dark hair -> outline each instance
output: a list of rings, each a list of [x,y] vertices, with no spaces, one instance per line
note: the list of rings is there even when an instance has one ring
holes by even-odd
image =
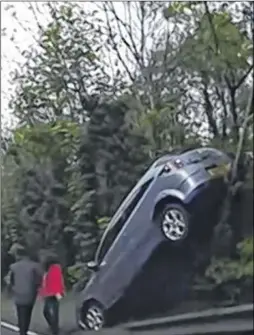
[[[54,264],[58,264],[59,262],[55,254],[50,254],[46,256],[44,262],[43,261],[44,265],[43,263],[44,267],[44,270],[47,272],[49,270],[50,266]]]
[[[23,257],[28,256],[28,253],[26,249],[24,248],[26,247],[20,246],[18,248],[17,246],[16,253],[16,257]]]

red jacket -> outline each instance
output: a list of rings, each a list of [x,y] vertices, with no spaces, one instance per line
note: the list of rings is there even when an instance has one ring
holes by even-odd
[[[52,265],[51,265],[47,273],[44,275],[39,293],[40,296],[45,297],[54,296],[58,294],[64,295],[65,288],[64,287],[64,283],[61,266],[58,264],[54,264]]]

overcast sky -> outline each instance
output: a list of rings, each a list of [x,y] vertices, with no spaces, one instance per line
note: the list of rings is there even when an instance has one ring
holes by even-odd
[[[1,101],[2,125],[11,125],[13,119],[9,110],[8,109],[8,104],[9,98],[14,88],[10,81],[10,72],[14,70],[18,62],[22,62],[23,60],[19,50],[22,49],[27,49],[33,41],[33,37],[18,24],[18,20],[27,28],[35,26],[35,22],[33,16],[26,3],[22,3],[15,2],[11,3],[2,1],[1,6],[1,27],[4,32],[1,41],[1,57],[2,61],[1,86]],[[15,10],[17,19],[14,18],[12,14]],[[13,9],[9,7],[13,5]],[[11,38],[14,37],[14,40]]]
[[[34,45],[34,33],[36,36],[36,19],[32,10],[28,8],[31,4],[36,13],[41,25],[45,25],[48,21],[48,17],[45,8],[45,2],[11,2],[1,1],[1,28],[5,30],[1,40],[1,56],[2,62],[1,85],[1,98],[2,128],[8,126],[13,126],[14,120],[8,108],[8,101],[15,88],[10,82],[11,77],[10,72],[17,68],[19,62],[21,65],[24,61],[21,55],[21,50],[27,50],[32,45]],[[124,16],[123,2],[115,2],[114,4],[119,16]],[[84,2],[81,4],[84,5],[86,10],[93,10],[98,3]],[[135,21],[135,13],[133,13],[134,19]]]
[[[14,125],[15,121],[8,108],[8,101],[15,88],[13,84],[10,83],[11,77],[10,73],[16,69],[19,63],[21,64],[25,61],[21,55],[21,50],[26,50],[35,43],[34,40],[33,34],[36,34],[36,20],[32,10],[28,8],[31,4],[36,13],[40,24],[44,25],[48,22],[47,20],[48,16],[45,12],[45,3],[39,2],[37,4],[34,2],[13,2],[1,1],[1,28],[3,32],[1,40],[1,57],[2,61],[1,84],[1,116],[2,128]],[[122,3],[116,1],[115,7],[119,14],[123,11],[123,7]],[[94,4],[90,2],[83,2],[83,3],[87,10],[94,10]]]

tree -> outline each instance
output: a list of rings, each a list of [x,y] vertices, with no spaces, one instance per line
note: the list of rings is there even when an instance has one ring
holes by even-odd
[[[68,244],[69,255],[63,255],[64,263],[72,265],[75,260],[82,263],[92,258],[102,230],[99,225],[101,218],[111,214],[125,193],[136,179],[146,160],[146,153],[142,153],[142,137],[132,133],[125,120],[128,109],[121,101],[115,102],[108,90],[109,85],[104,85],[100,80],[100,72],[107,79],[96,52],[99,54],[99,49],[95,42],[100,33],[100,29],[84,19],[82,8],[71,5],[49,8],[51,17],[48,26],[40,28],[39,48],[35,48],[24,54],[27,59],[25,70],[17,74],[15,80],[18,84],[18,90],[10,105],[22,126],[14,132],[14,140],[8,154],[15,158],[15,169],[22,175],[22,179],[12,191],[18,194],[18,204],[14,210],[17,214],[13,222],[15,227],[20,226],[19,241],[28,244],[27,235],[20,231],[29,231],[29,240],[34,242],[38,248],[54,248],[63,250]],[[106,100],[103,104],[96,100],[97,90],[102,90]],[[91,83],[90,79],[97,75],[97,80]],[[10,226],[6,218],[6,228]],[[93,47],[89,46],[92,37]],[[136,169],[131,168],[137,163]]]
[[[160,140],[156,133],[163,133],[156,124],[160,122],[165,124],[164,130],[169,140],[173,135],[168,134],[170,130],[178,128],[175,132],[185,133],[187,137],[200,137],[204,141],[210,141],[212,137],[217,141],[228,143],[231,138],[229,132],[234,131],[234,145],[238,139],[240,116],[246,106],[246,99],[242,98],[250,91],[248,80],[252,72],[252,65],[249,61],[252,56],[250,26],[251,8],[247,2],[238,6],[225,3],[221,6],[212,3],[207,6],[194,2],[174,2],[168,7],[159,2],[145,3],[134,4],[128,3],[120,6],[125,15],[119,16],[120,8],[111,3],[104,3],[99,7],[105,11],[106,24],[103,31],[108,37],[108,44],[109,54],[115,62],[115,69],[123,71],[131,84],[130,88],[137,101],[138,109],[138,116],[134,118],[136,122],[141,114],[146,123],[153,119],[150,123],[151,132],[155,135],[155,147],[161,147]],[[210,19],[215,20],[215,26],[219,33],[216,41],[212,38],[213,32],[209,23]],[[176,134],[177,144],[174,139],[170,145],[183,145],[183,139]],[[214,50],[218,40],[221,46],[220,55]],[[242,18],[237,20],[236,11],[242,12]],[[163,20],[163,14],[168,20]]]
[[[171,147],[184,145],[185,137],[192,137],[192,129],[185,131],[186,115],[183,109],[177,108],[186,90],[180,84],[178,65],[176,58],[178,50],[185,37],[181,30],[181,28],[177,22],[169,22],[164,19],[164,12],[165,6],[162,2],[130,3],[125,3],[120,6],[125,15],[121,16],[118,12],[121,8],[112,3],[105,2],[99,7],[105,12],[105,21],[104,34],[108,36],[108,44],[109,56],[114,64],[116,70],[128,78],[126,84],[133,97],[129,102],[130,110],[133,109],[131,120],[133,126],[141,131],[150,143],[150,156],[154,157],[161,153],[170,150]]]
[[[63,121],[52,125],[48,124],[43,124],[35,128],[26,126],[16,130],[14,134],[14,139],[4,157],[2,207],[2,225],[5,236],[7,252],[14,243],[20,243],[26,245],[32,250],[38,250],[46,248],[56,248],[63,257],[63,261],[71,262],[71,248],[68,255],[70,258],[66,257],[66,247],[71,241],[70,237],[63,233],[59,234],[69,222],[71,220],[70,205],[68,197],[68,180],[70,172],[69,160],[75,156],[76,142],[79,135],[77,127],[72,123]]]
[[[125,15],[120,17],[114,3],[105,2],[99,7],[104,11],[106,23],[104,27],[104,32],[109,40],[107,46],[111,60],[114,64],[117,72],[122,72],[128,78],[128,82],[133,85],[132,92],[135,96],[142,97],[150,108],[155,108],[159,102],[160,96],[159,90],[157,86],[159,84],[159,80],[155,80],[156,68],[161,61],[158,57],[154,57],[154,51],[158,49],[159,45],[163,44],[166,46],[166,50],[162,56],[162,66],[167,71],[165,67],[167,60],[167,53],[173,50],[175,44],[170,37],[172,30],[169,25],[163,18],[163,4],[159,2],[122,3],[121,7]]]
[[[10,107],[15,115],[22,124],[27,124],[32,125],[36,122],[40,122],[53,121],[59,118],[80,122],[85,122],[89,115],[89,111],[93,106],[97,94],[102,91],[106,94],[108,77],[104,71],[99,53],[103,43],[100,27],[95,25],[81,7],[75,4],[62,5],[58,8],[48,3],[50,16],[50,22],[46,28],[40,27],[40,36],[37,45],[30,50],[26,50],[23,54],[26,60],[23,71],[17,71],[13,79],[18,85],[16,92],[10,103]],[[90,96],[95,96],[94,100]]]
[[[245,119],[246,97],[251,89],[252,62],[249,25],[252,12],[247,2],[240,5],[241,18],[237,19],[235,8],[228,4],[221,5],[191,2],[172,3],[166,6],[162,2],[129,3],[119,4],[126,15],[120,15],[116,4],[103,2],[90,11],[81,4],[43,4],[48,22],[42,25],[33,6],[31,10],[37,22],[38,36],[34,35],[34,46],[22,53],[26,63],[23,68],[18,67],[13,79],[17,89],[11,100],[10,107],[18,120],[18,127],[14,129],[2,148],[3,156],[3,225],[2,234],[6,237],[1,250],[6,254],[14,243],[24,243],[33,248],[53,248],[58,250],[69,269],[69,275],[72,283],[80,276],[85,262],[92,258],[106,223],[126,194],[153,159],[165,152],[194,143],[201,145],[207,144],[238,151],[251,146],[252,128],[246,122],[245,136],[241,138],[241,128]],[[236,150],[237,141],[242,140],[241,149]]]
[[[78,163],[81,171],[83,187],[81,192],[82,194],[73,208],[75,214],[72,229],[79,231],[77,242],[78,245],[91,245],[89,254],[85,248],[78,256],[79,261],[86,261],[91,259],[100,238],[100,228],[98,225],[100,218],[109,217],[113,214],[123,197],[134,183],[146,166],[147,160],[147,156],[146,152],[142,150],[146,143],[144,138],[140,135],[134,134],[125,119],[128,112],[128,108],[121,100],[114,102],[109,102],[99,105],[92,113],[86,131],[83,135],[81,140],[81,144],[78,155]],[[91,230],[86,230],[88,225]],[[135,167],[133,170],[133,163]]]
[[[187,36],[185,41],[181,46],[179,54],[179,64],[183,71],[183,76],[187,76],[187,81],[188,91],[194,91],[186,96],[185,100],[189,101],[189,105],[186,114],[190,113],[199,117],[203,125],[202,115],[206,116],[211,134],[214,138],[226,143],[228,138],[234,138],[234,145],[238,142],[241,120],[241,116],[246,106],[246,102],[242,105],[242,97],[247,95],[250,90],[250,83],[246,84],[248,79],[253,71],[252,49],[253,49],[251,33],[250,29],[251,21],[249,17],[245,17],[247,3],[238,5],[239,8],[230,8],[229,3],[225,3],[221,6],[214,7],[214,4],[209,4],[184,3],[178,4],[174,4],[169,7],[166,13],[168,17],[174,16],[174,19],[185,20],[189,18],[188,22],[192,22],[192,26],[193,34]],[[236,21],[236,11],[242,11],[243,19],[239,22]]]

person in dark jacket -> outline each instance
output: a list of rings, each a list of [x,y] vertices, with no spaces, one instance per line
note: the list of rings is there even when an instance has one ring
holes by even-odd
[[[24,247],[19,247],[16,252],[16,257],[17,261],[10,266],[10,286],[13,297],[16,307],[18,321],[19,333],[21,335],[27,335],[30,324],[33,309],[36,299],[40,285],[42,276],[42,272],[39,264],[31,260],[28,255]]]
[[[59,332],[59,302],[63,296],[65,291],[64,285],[64,281],[62,273],[62,269],[59,263],[54,255],[51,255],[46,258],[44,265],[45,274],[44,274],[40,291],[40,296],[44,298],[45,303],[44,304],[44,308],[43,313],[46,320],[48,324],[51,329],[53,335],[57,335]]]

